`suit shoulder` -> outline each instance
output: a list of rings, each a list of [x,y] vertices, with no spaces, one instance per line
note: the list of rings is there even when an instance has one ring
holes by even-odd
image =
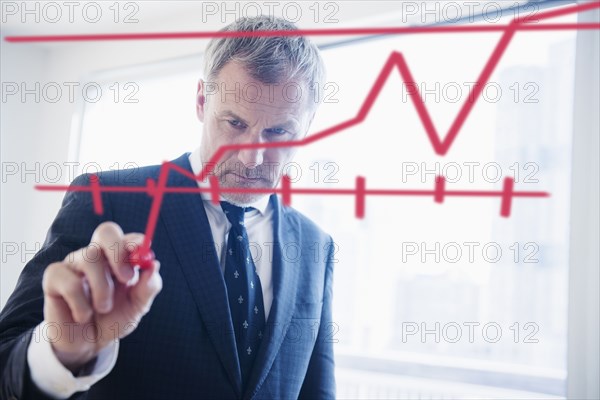
[[[291,207],[288,210],[291,216],[295,217],[298,221],[301,227],[303,235],[305,235],[308,237],[318,238],[321,242],[333,242],[333,239],[330,234],[322,229],[318,224],[308,217],[299,211]]]
[[[162,165],[160,164],[143,166],[135,166],[130,168],[111,170],[104,170],[97,173],[85,173],[78,176],[73,180],[72,185],[85,185],[89,184],[89,179],[91,175],[97,175],[102,185],[106,185],[123,186],[127,185],[136,186],[143,186],[149,178],[156,180],[158,179]],[[184,153],[182,156],[169,162],[185,169],[190,168],[187,158],[189,153]],[[172,171],[170,174],[177,173]]]
[[[157,179],[160,171],[160,165],[150,165],[148,166],[136,167],[123,169],[111,170],[104,170],[97,173],[85,173],[78,176],[72,181],[71,185],[89,185],[90,177],[95,174],[103,185],[120,186],[125,185],[140,186],[145,184],[148,178]]]

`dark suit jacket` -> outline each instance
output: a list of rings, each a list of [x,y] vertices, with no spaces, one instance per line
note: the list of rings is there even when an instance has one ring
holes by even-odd
[[[157,258],[161,261],[162,291],[156,298],[150,311],[132,334],[121,340],[117,363],[112,372],[85,392],[72,396],[90,399],[154,399],[223,398],[285,399],[292,398],[335,398],[335,390],[332,334],[335,330],[331,314],[333,254],[333,241],[312,222],[291,208],[283,207],[274,194],[270,200],[275,209],[273,259],[273,281],[274,299],[267,324],[267,331],[259,350],[247,389],[243,391],[224,279],[219,265],[209,224],[201,198],[194,194],[165,194],[152,246]],[[1,397],[6,398],[45,398],[31,381],[26,357],[33,328],[43,320],[43,295],[41,282],[44,269],[52,262],[62,260],[69,252],[87,245],[96,226],[106,220],[116,221],[126,232],[144,232],[152,200],[146,193],[102,193],[104,215],[94,214],[90,192],[68,192],[42,248],[24,268],[14,292],[0,315]],[[132,170],[103,172],[98,174],[102,186],[143,186],[148,178],[158,179],[160,166],[151,166]],[[170,172],[167,186],[196,187],[196,182],[176,172]],[[187,153],[172,162],[191,171]],[[89,175],[81,175],[73,181],[73,185],[89,185]]]

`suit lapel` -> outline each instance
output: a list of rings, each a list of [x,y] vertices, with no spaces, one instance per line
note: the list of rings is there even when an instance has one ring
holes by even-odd
[[[267,323],[267,333],[261,344],[244,397],[249,399],[258,391],[268,374],[287,332],[294,311],[299,270],[299,265],[282,256],[282,248],[287,243],[298,243],[301,236],[300,227],[297,220],[283,207],[274,193],[269,200],[275,211],[274,222],[274,237],[272,273],[274,297]]]
[[[224,280],[219,264],[209,223],[200,194],[165,194],[160,214],[160,218],[166,227],[193,298],[205,324],[212,342],[239,396],[241,396],[241,374]],[[171,172],[168,181],[168,187],[197,187],[197,182],[176,172]],[[187,153],[173,162],[178,165],[191,171]]]

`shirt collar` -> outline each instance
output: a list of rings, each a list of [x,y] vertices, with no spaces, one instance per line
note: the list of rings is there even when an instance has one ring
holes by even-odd
[[[200,147],[197,147],[189,156],[189,161],[193,172],[197,177],[202,170],[202,163],[200,151]],[[265,215],[267,208],[269,205],[269,196],[265,195],[256,201],[245,205],[248,207],[252,207],[258,210],[262,214],[260,215]],[[212,203],[211,199],[209,194],[205,192],[200,192],[201,196],[204,202],[208,202],[213,206],[220,208],[220,206]],[[202,181],[197,179],[197,183],[200,188],[206,188],[210,186],[208,179]],[[221,195],[219,200],[226,201]]]

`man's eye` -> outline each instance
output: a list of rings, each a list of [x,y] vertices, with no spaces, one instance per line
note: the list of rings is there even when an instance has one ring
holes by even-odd
[[[269,133],[271,133],[277,135],[282,135],[288,132],[284,129],[280,128],[271,128],[266,131]]]
[[[234,127],[239,128],[243,127],[243,125],[241,121],[237,120],[228,120],[229,124]]]

